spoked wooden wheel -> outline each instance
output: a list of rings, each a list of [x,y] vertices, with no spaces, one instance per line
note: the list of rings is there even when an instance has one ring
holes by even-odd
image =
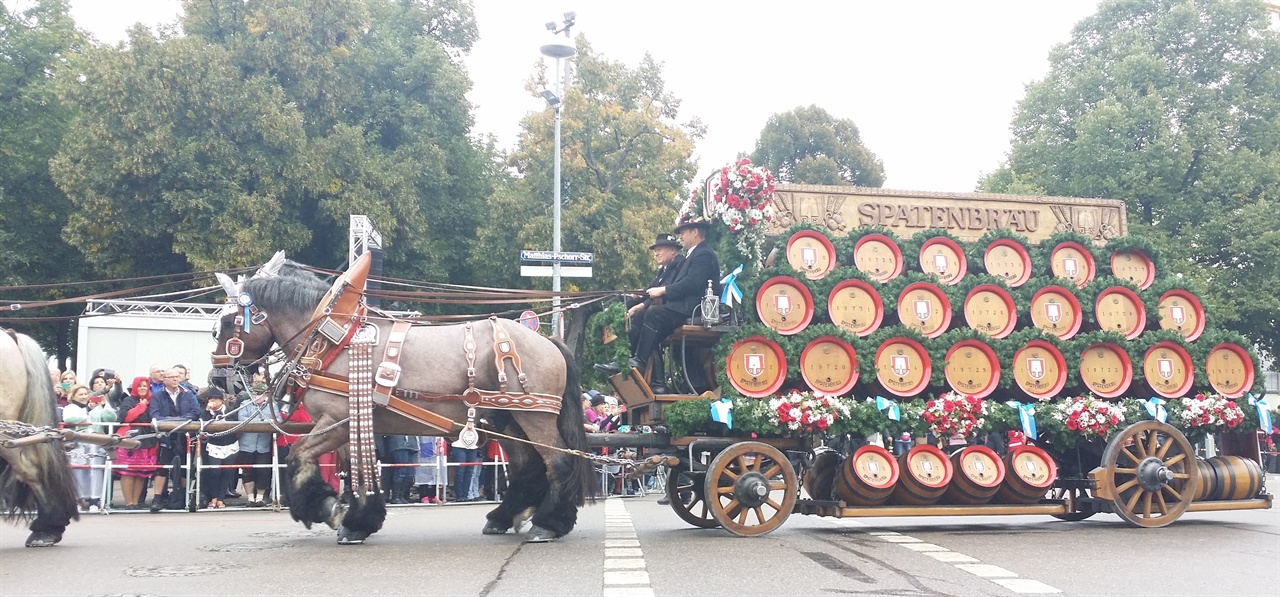
[[[666,485],[666,495],[671,507],[680,518],[691,525],[701,528],[714,528],[721,525],[712,517],[704,492],[705,473],[691,471],[686,463],[682,462],[669,469]]]
[[[779,527],[790,515],[798,496],[797,478],[791,464],[777,448],[758,442],[745,442],[732,445],[717,455],[710,465],[706,479],[706,495],[712,515],[725,529],[742,536],[755,536],[765,534]]]
[[[1144,421],[1130,426],[1111,439],[1104,452],[1101,464],[1104,469],[1099,477],[1097,496],[1112,500],[1116,513],[1133,525],[1144,527],[1162,527],[1174,521],[1187,510],[1198,483],[1198,475],[1191,446],[1183,434],[1172,426],[1156,421]]]
[[[1087,490],[1076,488],[1070,488],[1054,487],[1050,492],[1049,498],[1056,500],[1064,500],[1070,498],[1075,510],[1065,514],[1054,514],[1052,516],[1061,520],[1071,522],[1081,521],[1093,516],[1096,512],[1092,510],[1086,510],[1082,511],[1080,506],[1082,499],[1088,498]]]

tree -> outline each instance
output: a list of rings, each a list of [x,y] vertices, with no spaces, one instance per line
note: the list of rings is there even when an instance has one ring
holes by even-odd
[[[1007,165],[981,182],[983,189],[1001,192],[1016,184],[1058,195],[1122,198],[1155,244],[1167,247],[1173,266],[1207,283],[1210,303],[1224,308],[1214,314],[1229,328],[1247,335],[1273,355],[1280,349],[1280,305],[1268,298],[1280,278],[1272,263],[1279,226],[1268,211],[1280,198],[1280,34],[1271,28],[1265,5],[1255,0],[1111,0],[1076,26],[1071,41],[1052,50],[1048,77],[1029,86],[1013,120],[1014,139]]]
[[[814,105],[771,116],[761,133],[751,157],[753,163],[768,166],[780,182],[878,187],[884,183],[883,164],[862,142],[858,128],[852,120],[837,118],[818,106]]]

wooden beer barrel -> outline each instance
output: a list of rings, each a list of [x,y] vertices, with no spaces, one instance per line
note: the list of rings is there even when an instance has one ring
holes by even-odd
[[[828,449],[822,449],[815,456],[811,464],[805,469],[802,484],[810,499],[819,500],[834,500],[834,488],[836,477],[839,472],[842,458],[838,452]]]
[[[1068,376],[1064,356],[1051,344],[1042,340],[1032,340],[1014,354],[1012,367],[1016,385],[1028,395],[1037,399],[1047,399],[1056,396],[1064,387]]]
[[[1193,499],[1207,500],[1242,500],[1255,498],[1263,487],[1263,472],[1260,465],[1254,460],[1238,456],[1218,456],[1204,460],[1197,460],[1197,467],[1201,474],[1200,485]],[[1206,467],[1210,481],[1206,483]]]
[[[1097,295],[1095,306],[1095,320],[1101,329],[1124,334],[1127,340],[1134,340],[1144,331],[1146,322],[1146,313],[1144,304],[1137,294],[1128,288],[1121,286],[1114,286],[1105,289]]]
[[[982,284],[971,289],[964,300],[963,309],[966,322],[969,327],[998,339],[1006,337],[1013,332],[1017,324],[1017,316],[1015,304],[1011,296],[1005,289],[993,284]]]
[[[832,290],[828,298],[827,312],[831,322],[846,331],[859,337],[865,337],[875,332],[880,326],[883,320],[884,312],[883,302],[879,293],[872,285],[860,280],[850,280],[841,281]]]
[[[858,381],[858,363],[855,350],[849,343],[835,336],[821,336],[808,343],[802,351],[799,360],[802,377],[808,386],[814,391],[832,395],[840,395],[849,391]]]
[[[1204,501],[1212,498],[1208,497],[1218,490],[1218,483],[1214,469],[1206,459],[1200,458],[1196,458],[1196,465],[1198,473],[1198,483],[1192,501]]]
[[[944,376],[949,386],[960,394],[971,395],[977,398],[985,398],[997,388],[1000,380],[1000,366],[997,356],[989,345],[978,340],[963,340],[953,345],[948,351],[945,358]]]
[[[1071,291],[1058,286],[1046,286],[1035,293],[1031,302],[1031,319],[1035,326],[1061,339],[1069,339],[1078,333],[1083,323],[1082,311],[1079,301]]]
[[[726,357],[726,371],[730,384],[743,395],[758,398],[767,396],[777,391],[785,380],[787,367],[785,354],[777,343],[762,336],[749,336],[734,344]]]
[[[907,397],[915,396],[928,385],[932,372],[931,360],[926,350],[917,342],[909,338],[896,337],[885,340],[877,351],[875,359],[877,372],[877,381],[889,392],[898,396]]]
[[[786,247],[786,257],[792,268],[803,273],[809,280],[816,280],[824,277],[837,266],[838,261],[833,244],[826,236],[819,232],[812,230],[802,230],[795,233],[788,241]]]
[[[1128,390],[1133,378],[1132,362],[1127,352],[1121,347],[1111,343],[1098,343],[1089,346],[1081,353],[1080,368],[1080,377],[1087,388],[1096,395],[1103,398],[1114,398],[1122,395]]]
[[[1026,504],[1038,503],[1054,485],[1057,477],[1056,462],[1043,450],[1033,445],[1025,445],[1009,449],[1004,458],[1005,478],[996,494],[995,500],[1001,503]]]
[[[894,503],[910,505],[928,505],[936,503],[944,494],[953,477],[953,468],[951,460],[937,447],[925,444],[913,447],[910,451],[898,457],[900,473],[899,479],[891,494],[891,499]]]
[[[1180,345],[1169,341],[1161,341],[1149,348],[1143,359],[1144,374],[1149,386],[1160,396],[1166,398],[1175,398],[1183,396],[1192,386],[1194,379],[1191,357]]]
[[[1031,258],[1026,248],[1018,242],[1008,239],[997,239],[988,246],[984,254],[984,267],[989,274],[999,277],[1012,288],[1019,287],[1029,280],[1032,274]]]
[[[903,262],[901,250],[893,240],[884,235],[878,234],[868,234],[859,239],[855,245],[854,252],[854,266],[873,280],[881,283],[894,279],[902,273],[903,267]]]
[[[935,338],[945,333],[950,325],[952,314],[950,302],[946,295],[939,287],[927,282],[916,282],[905,287],[898,298],[897,308],[899,319],[902,325],[918,331],[927,338]]]
[[[967,260],[964,252],[956,242],[946,237],[935,237],[924,242],[920,249],[919,260],[923,273],[938,276],[942,283],[949,285],[956,285],[967,274]]]
[[[1057,245],[1050,253],[1050,267],[1054,276],[1069,279],[1078,287],[1082,288],[1092,281],[1096,275],[1096,266],[1091,251],[1077,242],[1067,241]]]
[[[882,504],[888,499],[898,482],[900,474],[898,463],[884,447],[868,445],[860,448],[850,457],[845,460],[835,484],[836,495],[847,504],[855,506],[874,506]]]
[[[1152,260],[1143,252],[1137,249],[1126,249],[1113,252],[1110,259],[1110,263],[1113,276],[1130,282],[1138,286],[1142,290],[1146,290],[1154,281],[1156,272]]]
[[[811,322],[814,311],[814,304],[808,288],[798,280],[787,276],[776,276],[763,283],[758,290],[756,301],[757,313],[762,323],[782,335],[793,335],[803,330]]]
[[[1205,370],[1210,386],[1225,398],[1238,398],[1243,397],[1255,382],[1255,373],[1252,360],[1245,349],[1234,343],[1221,343],[1211,349],[1206,360]]]
[[[995,495],[1004,481],[1006,474],[1004,463],[996,453],[986,446],[974,445],[953,452],[951,459],[955,473],[944,494],[945,500],[950,503],[975,505],[988,503]]]
[[[1161,329],[1174,330],[1182,334],[1188,342],[1196,340],[1203,332],[1205,327],[1205,309],[1197,298],[1188,291],[1180,289],[1173,289],[1164,293],[1159,300],[1158,306]]]

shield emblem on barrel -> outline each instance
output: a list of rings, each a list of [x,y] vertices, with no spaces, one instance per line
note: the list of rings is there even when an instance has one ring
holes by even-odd
[[[744,358],[746,372],[754,377],[757,377],[764,372],[764,354],[747,354]]]
[[[917,318],[924,322],[930,318],[931,310],[930,302],[927,300],[914,300],[914,311]]]
[[[1057,324],[1062,318],[1061,304],[1051,302],[1045,304],[1045,311],[1046,319],[1052,323]]]
[[[1028,366],[1028,372],[1031,377],[1036,380],[1040,380],[1044,377],[1045,373],[1044,359],[1038,358],[1029,358],[1027,362]]]
[[[1175,325],[1181,326],[1186,322],[1184,306],[1170,306],[1170,313],[1171,319]]]
[[[779,294],[775,296],[775,310],[784,317],[790,313],[792,309],[792,307],[789,296],[785,294]]]
[[[817,253],[815,248],[811,247],[802,247],[801,250],[802,263],[807,268],[811,268],[815,266],[817,259]]]
[[[893,373],[899,376],[905,376],[910,370],[909,357],[906,355],[891,355],[891,369]]]
[[[948,268],[948,261],[946,255],[941,252],[937,252],[933,258],[934,269],[940,274],[945,273]]]
[[[1063,269],[1067,276],[1074,278],[1078,273],[1077,260],[1074,258],[1063,258]]]
[[[1157,359],[1158,369],[1158,373],[1166,380],[1170,380],[1174,374],[1174,364],[1172,359]]]

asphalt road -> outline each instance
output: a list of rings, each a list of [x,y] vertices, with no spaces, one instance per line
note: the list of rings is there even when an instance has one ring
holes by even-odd
[[[282,512],[245,511],[90,514],[70,528],[62,544],[48,549],[24,549],[25,528],[0,526],[0,595],[476,595],[484,597],[547,595],[626,597],[644,595],[836,595],[953,596],[1053,593],[1067,595],[1276,595],[1280,557],[1280,510],[1188,514],[1164,529],[1135,529],[1109,514],[1073,524],[1044,517],[830,519],[793,515],[781,529],[762,537],[738,538],[718,529],[691,529],[652,496],[607,500],[582,510],[576,531],[556,543],[525,545],[517,535],[481,536],[485,505],[393,507],[383,529],[362,546],[338,546],[328,528],[305,529]]]

